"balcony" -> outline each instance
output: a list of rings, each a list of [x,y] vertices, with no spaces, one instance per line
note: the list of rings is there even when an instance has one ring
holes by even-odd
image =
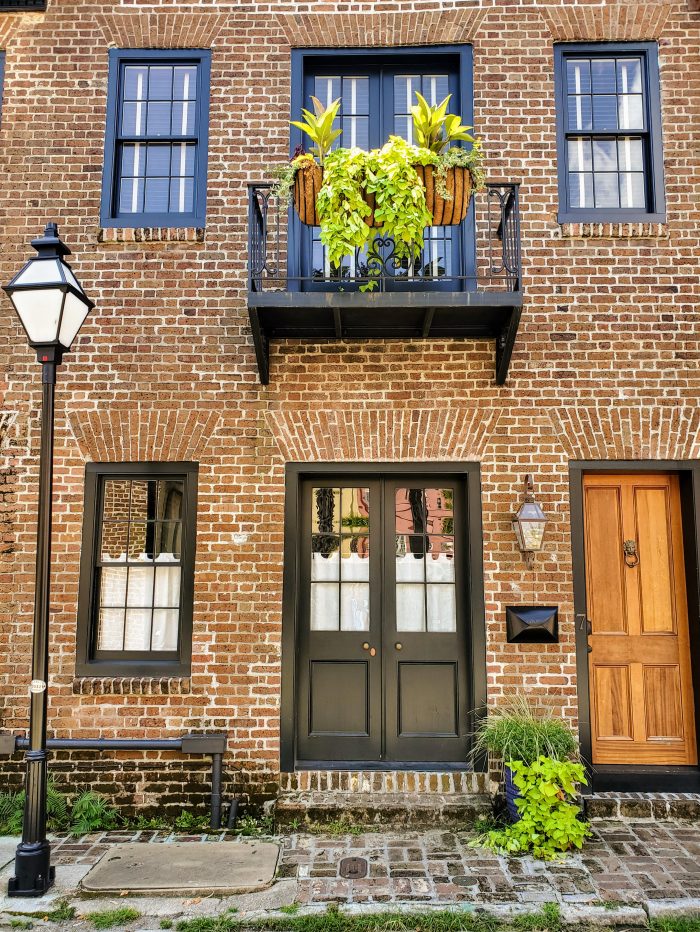
[[[462,338],[495,340],[495,382],[500,385],[505,383],[522,307],[518,184],[494,183],[475,196],[464,223],[455,227],[430,228],[422,256],[414,262],[396,258],[392,240],[377,236],[366,253],[348,257],[339,269],[324,267],[323,250],[311,227],[303,227],[291,210],[278,202],[269,183],[249,185],[248,307],[261,384],[269,384],[269,344],[274,339],[327,340]]]

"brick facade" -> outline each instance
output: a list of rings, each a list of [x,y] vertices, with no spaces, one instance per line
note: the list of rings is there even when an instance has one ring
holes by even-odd
[[[574,459],[692,459],[699,456],[700,151],[692,117],[700,110],[700,15],[686,1],[641,3],[429,0],[327,2],[144,2],[140,0],[50,0],[46,14],[0,15],[0,46],[7,51],[0,145],[1,277],[6,282],[27,256],[29,241],[53,218],[72,249],[77,276],[96,305],[58,376],[50,713],[50,731],[61,737],[160,737],[203,728],[230,732],[229,781],[258,795],[271,795],[278,777],[284,465],[287,461],[479,461],[481,465],[489,702],[517,686],[577,722],[568,465]],[[292,46],[373,46],[444,42],[473,44],[475,122],[487,153],[489,178],[520,181],[525,308],[506,386],[493,382],[493,343],[461,340],[274,343],[269,387],[259,386],[246,309],[246,183],[269,179],[269,166],[286,158]],[[127,460],[196,460],[200,463],[192,672],[185,680],[89,680],[75,677],[75,640],[85,463]],[[552,43],[558,40],[655,40],[659,42],[667,215],[666,224],[558,225]],[[207,221],[205,230],[100,230],[100,203],[109,47],[212,48]],[[25,729],[31,643],[40,387],[38,370],[6,300],[0,304],[0,455],[0,729]],[[64,765],[100,786],[112,785],[103,770],[123,773],[121,800],[143,806],[203,797],[206,791],[177,776],[178,762],[139,753],[119,756],[113,770],[87,755]],[[507,645],[503,605],[514,600],[560,605],[560,644]],[[533,472],[538,498],[551,519],[544,551],[527,570],[509,525],[526,472]],[[148,761],[142,775],[134,774],[133,759]]]

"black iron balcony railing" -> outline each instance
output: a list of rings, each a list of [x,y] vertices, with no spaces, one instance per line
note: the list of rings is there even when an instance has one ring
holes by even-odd
[[[493,183],[474,195],[472,206],[464,222],[458,226],[428,228],[422,253],[414,261],[397,256],[394,242],[389,237],[375,236],[368,248],[345,258],[338,267],[330,267],[316,229],[302,226],[291,209],[280,203],[271,184],[252,184],[249,188],[248,304],[262,383],[269,381],[268,347],[271,339],[287,338],[316,339],[362,339],[386,337],[471,337],[496,339],[496,381],[505,381],[522,306],[518,184]]]

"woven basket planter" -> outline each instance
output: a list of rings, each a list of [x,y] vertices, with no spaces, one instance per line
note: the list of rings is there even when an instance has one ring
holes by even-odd
[[[432,166],[415,165],[415,169],[425,189],[426,205],[433,218],[433,225],[456,225],[463,221],[467,212],[472,191],[471,176],[467,168],[459,167],[451,167],[446,171],[445,187],[451,198],[445,199],[437,192],[435,174]],[[293,191],[293,203],[302,223],[312,226],[319,226],[320,222],[316,208],[317,197],[323,182],[323,169],[317,163],[308,161],[302,164],[296,172]],[[378,227],[382,225],[374,219],[375,196],[373,193],[365,193],[364,198],[373,212],[364,221],[371,227]]]

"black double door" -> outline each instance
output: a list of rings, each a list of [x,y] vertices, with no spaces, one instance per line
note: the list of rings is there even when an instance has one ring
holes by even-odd
[[[465,763],[467,749],[469,641],[467,629],[466,508],[464,482],[447,476],[412,476],[401,479],[390,478],[309,480],[302,485],[300,535],[300,568],[297,637],[297,760],[304,762],[400,764]]]

